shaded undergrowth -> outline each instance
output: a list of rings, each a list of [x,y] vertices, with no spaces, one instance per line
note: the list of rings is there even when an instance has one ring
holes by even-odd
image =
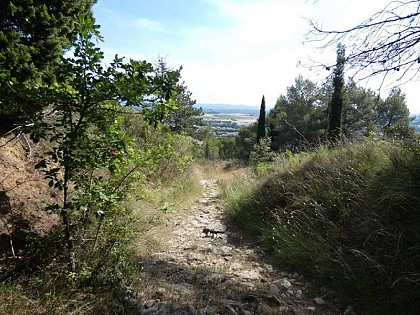
[[[127,289],[140,281],[142,255],[138,240],[146,237],[149,232],[159,234],[154,228],[164,225],[166,213],[179,211],[201,193],[201,184],[189,170],[194,169],[193,159],[184,152],[189,148],[179,141],[167,142],[174,146],[167,149],[160,147],[156,148],[156,159],[148,158],[146,164],[138,169],[141,175],[128,194],[126,200],[120,202],[121,210],[104,218],[101,231],[97,239],[91,237],[96,231],[82,224],[71,226],[75,230],[80,231],[79,238],[72,241],[76,244],[77,270],[70,271],[67,264],[66,250],[63,240],[63,226],[58,224],[43,235],[34,235],[27,239],[26,245],[13,257],[0,252],[0,314],[129,314],[126,304]],[[178,150],[183,144],[186,150]]]
[[[259,236],[267,248],[274,252],[279,262],[319,279],[336,290],[346,300],[370,313],[395,313],[414,314],[420,308],[420,158],[418,144],[405,147],[400,144],[381,141],[367,140],[361,143],[348,144],[331,149],[322,147],[309,154],[279,157],[270,168],[274,169],[266,175],[225,188],[226,204],[231,217],[247,229]]]

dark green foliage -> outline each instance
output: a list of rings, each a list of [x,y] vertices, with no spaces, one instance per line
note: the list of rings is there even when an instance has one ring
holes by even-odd
[[[410,120],[404,94],[397,88],[392,89],[389,96],[384,100],[373,92],[358,86],[352,81],[345,85],[342,77],[335,76],[333,82],[328,82],[321,87],[312,82],[301,77],[296,78],[295,84],[287,89],[287,96],[281,95],[267,117],[268,135],[272,141],[271,147],[274,151],[289,149],[294,152],[304,150],[317,144],[327,136],[329,132],[338,137],[341,133],[348,139],[354,139],[374,133],[382,135],[386,132],[387,125],[394,126],[400,125],[406,128]],[[332,108],[327,107],[338,100],[339,107],[343,107],[340,114]],[[334,82],[339,85],[340,91],[335,89]],[[337,128],[326,130],[335,124]],[[335,116],[332,123],[327,122]],[[338,129],[337,121],[341,127]],[[339,60],[345,57],[342,55]],[[344,51],[339,53],[344,55]]]
[[[256,143],[256,138],[258,126],[257,123],[255,123],[248,126],[242,127],[235,139],[237,150],[237,157],[242,160],[247,161],[249,161],[251,151],[252,151],[254,146]]]
[[[11,76],[23,81],[32,80],[50,82],[54,80],[55,72],[64,50],[70,47],[77,34],[78,18],[90,15],[92,6],[95,0],[59,1],[47,0],[14,0],[10,1],[6,0],[1,2],[0,9],[0,69],[10,71]]]
[[[200,157],[210,160],[214,160],[220,158],[220,151],[219,153],[220,148],[218,139],[214,131],[211,126],[201,127],[194,135],[194,138],[200,142],[201,150]]]
[[[268,136],[272,139],[272,146],[273,150],[278,150],[281,148],[291,148],[294,150],[312,143],[317,143],[319,139],[324,133],[324,128],[326,116],[321,90],[312,81],[303,79],[300,75],[295,81],[295,85],[288,87],[286,96],[281,95],[277,101],[275,107],[270,111],[267,121],[269,128]]]
[[[164,119],[175,106],[171,99],[180,75],[178,71],[169,71],[157,77],[152,64],[131,60],[127,63],[117,56],[108,68],[103,68],[101,61],[103,54],[93,43],[98,34],[93,18],[87,18],[79,21],[84,26],[75,42],[74,56],[63,60],[59,76],[59,83],[50,85],[41,84],[28,86],[24,92],[29,97],[51,108],[51,116],[43,114],[38,116],[31,136],[36,141],[43,138],[50,142],[51,149],[37,165],[44,173],[49,185],[62,193],[63,201],[50,206],[49,210],[57,212],[61,216],[63,229],[69,257],[69,264],[72,271],[76,271],[76,255],[82,254],[76,240],[88,236],[93,240],[85,250],[90,251],[90,257],[97,255],[100,260],[105,259],[102,255],[95,253],[105,246],[111,246],[99,236],[108,232],[111,238],[116,237],[113,231],[118,228],[114,223],[125,210],[122,202],[129,191],[130,181],[134,178],[139,165],[134,163],[136,155],[133,140],[123,128],[123,114],[128,112],[119,104],[136,108],[146,122],[155,126]],[[139,159],[138,163],[145,162]]]
[[[235,138],[231,138],[222,137],[218,138],[219,148],[220,158],[225,159],[225,160],[237,158],[238,154],[238,149],[237,147]]]
[[[375,133],[377,129],[376,116],[377,105],[380,98],[373,92],[358,86],[351,80],[345,87],[344,92],[344,99],[342,115],[342,134],[348,139],[356,138],[362,136],[368,135],[371,133]]]
[[[260,235],[267,247],[278,255],[278,260],[324,281],[340,295],[354,306],[359,306],[362,312],[380,314],[416,314],[420,305],[420,235],[420,166],[419,143],[402,144],[393,142],[375,141],[369,139],[362,143],[345,145],[332,150],[321,148],[309,155],[286,156],[273,166],[278,169],[245,193],[237,196],[230,202],[230,210],[237,220]]]
[[[343,112],[343,134],[348,138],[353,138],[368,135],[373,133],[382,134],[387,134],[387,130],[400,126],[407,129],[410,121],[409,113],[404,93],[398,88],[392,88],[387,99],[383,99],[370,90],[364,89],[358,86],[353,81],[346,85],[344,93]]]
[[[192,94],[190,91],[188,91],[186,86],[182,84],[178,84],[175,92],[176,94],[174,99],[176,103],[176,108],[165,121],[165,122],[171,126],[171,130],[177,133],[183,132],[189,135],[193,135],[195,131],[198,127],[202,125],[202,117],[203,113],[201,108],[195,108],[196,100],[191,98]]]
[[[265,103],[265,99],[264,95],[263,95],[261,104],[259,117],[258,119],[257,138],[257,143],[261,143],[260,142],[261,139],[266,137],[266,120]]]
[[[259,143],[255,144],[252,151],[250,155],[250,164],[255,174],[260,175],[267,173],[268,171],[272,169],[272,162],[275,157],[275,153],[271,149],[271,142],[269,138],[261,138]]]
[[[409,111],[406,104],[405,95],[399,87],[394,87],[389,93],[388,97],[384,100],[378,103],[376,122],[377,120],[378,129],[382,131],[399,125],[407,127],[410,121],[409,115]]]
[[[340,139],[342,132],[342,114],[343,108],[344,86],[344,76],[345,54],[345,48],[343,45],[339,44],[337,48],[337,58],[332,85],[333,85],[333,92],[329,108],[328,117],[328,138],[332,141],[336,141]]]
[[[192,98],[192,94],[188,89],[184,82],[179,82],[172,96],[176,106],[174,109],[165,120],[165,123],[170,126],[171,130],[174,132],[179,133],[183,132],[189,135],[193,135],[197,128],[197,127],[202,125],[202,121],[201,116],[203,113],[201,108],[195,108],[196,100]],[[156,76],[161,77],[175,71],[169,67],[167,61],[163,58],[159,58],[155,65]],[[182,71],[182,67],[178,70],[178,71]]]
[[[28,115],[40,110],[39,105],[30,101],[23,102],[20,94],[15,90],[10,78],[15,78],[18,83],[31,82],[38,83],[43,82],[50,83],[56,81],[56,73],[61,63],[61,58],[65,50],[70,48],[80,27],[79,20],[90,15],[94,0],[59,1],[51,0],[15,0],[11,1],[5,0],[0,2],[0,73],[7,74],[7,79],[0,77],[0,97],[2,101],[0,105],[0,122],[6,123],[19,122],[26,119]]]

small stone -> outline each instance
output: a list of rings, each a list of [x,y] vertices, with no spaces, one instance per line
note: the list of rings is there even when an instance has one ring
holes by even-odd
[[[230,256],[231,254],[231,252],[232,248],[228,246],[223,246],[219,249],[218,253],[223,256]]]
[[[286,289],[290,288],[292,285],[287,279],[285,279],[281,282],[281,286],[285,288]]]
[[[144,308],[147,309],[151,308],[155,304],[156,300],[148,300],[144,302]]]
[[[301,295],[303,294],[302,290],[300,289],[296,291],[296,294]]]
[[[244,271],[235,273],[239,276],[239,277],[243,279],[256,280],[260,278],[260,275],[258,271],[254,270],[246,270]]]
[[[181,236],[185,235],[185,229],[180,229],[172,231],[172,234],[179,236]]]
[[[225,305],[237,306],[241,305],[241,302],[232,300],[224,299],[223,299],[219,301]]]
[[[193,253],[188,253],[187,258],[190,261],[195,261],[203,259],[201,258],[203,257],[199,254],[192,252]]]
[[[227,228],[226,225],[225,225],[220,222],[211,222],[207,227],[207,229],[215,233],[222,233],[226,232]]]
[[[236,310],[231,306],[229,305],[225,305],[226,309],[230,312],[226,314],[236,315],[238,314]]]
[[[208,284],[219,284],[226,280],[225,276],[223,274],[215,272],[210,272],[209,275],[208,273],[204,279],[204,282]]]
[[[294,291],[290,289],[286,291],[288,292],[287,293],[291,295],[295,294],[294,293]]]
[[[310,307],[307,307],[307,310],[314,312],[315,312],[316,308],[312,306],[308,306]]]
[[[242,264],[235,262],[231,264],[229,268],[230,271],[234,271],[241,270],[243,266],[242,265]]]
[[[345,311],[344,310],[344,315],[354,315],[356,314],[353,309],[353,307],[349,305],[349,307],[348,305]]]
[[[196,219],[195,219],[191,221],[192,226],[195,226],[193,227],[198,228],[202,226],[202,224]]]
[[[314,298],[314,302],[318,305],[324,305],[325,303],[324,299],[320,298]]]
[[[276,285],[274,284],[270,284],[269,288],[269,292],[272,294],[274,294],[274,295],[279,293],[280,292],[280,288]]]
[[[251,290],[251,291],[255,289],[255,284],[251,282],[248,282],[244,279],[242,279],[241,285],[245,287],[249,290]]]

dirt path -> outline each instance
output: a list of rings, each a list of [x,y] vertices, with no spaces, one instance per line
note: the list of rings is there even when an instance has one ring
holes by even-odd
[[[205,188],[203,195],[185,215],[175,217],[168,223],[172,238],[164,242],[164,251],[154,253],[143,265],[141,287],[132,291],[133,297],[128,302],[135,314],[173,314],[177,315],[198,314],[240,314],[244,315],[257,314],[341,314],[333,308],[327,297],[320,294],[316,296],[308,294],[304,277],[296,273],[289,273],[276,270],[268,263],[264,263],[257,245],[244,240],[239,230],[225,221],[223,210],[219,199],[217,182],[212,179],[203,179],[202,184]],[[344,314],[354,314],[349,307]]]

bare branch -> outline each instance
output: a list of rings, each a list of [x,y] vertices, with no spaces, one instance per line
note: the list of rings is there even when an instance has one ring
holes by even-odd
[[[370,18],[355,26],[344,30],[327,30],[310,20],[310,30],[307,36],[307,41],[320,43],[320,49],[335,47],[339,43],[345,44],[347,53],[346,60],[347,69],[361,80],[380,75],[386,77],[392,73],[395,81],[400,81],[404,79],[404,82],[414,80],[419,77],[420,65],[420,0],[402,0],[398,1],[392,1],[382,10],[374,14]],[[335,67],[335,64],[326,65],[318,63],[312,67],[318,68],[323,67],[328,69]]]

